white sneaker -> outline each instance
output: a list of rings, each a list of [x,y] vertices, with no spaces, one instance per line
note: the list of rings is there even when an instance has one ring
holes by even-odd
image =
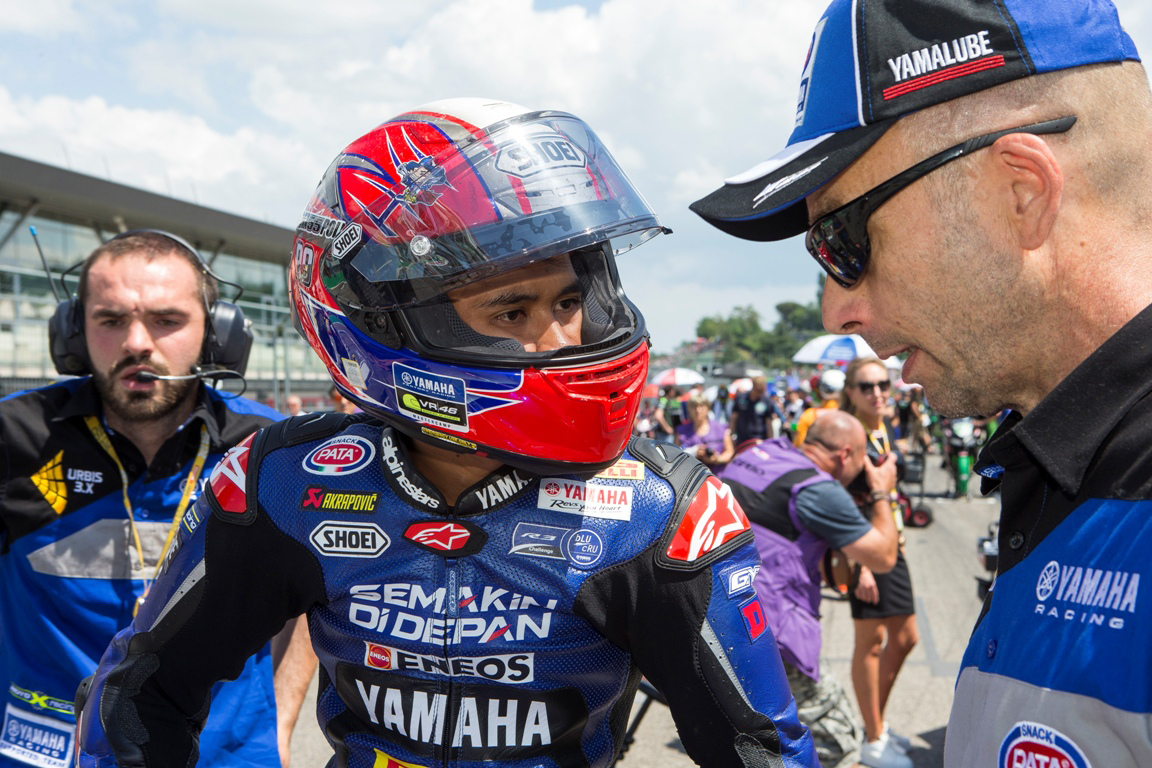
[[[906,753],[911,749],[911,744],[910,739],[890,729],[889,724],[885,721],[883,725],[884,733],[887,737],[890,743],[901,752]]]
[[[862,746],[859,764],[873,768],[915,768],[912,760],[905,754],[896,748],[886,732],[879,739],[871,742],[865,742]]]

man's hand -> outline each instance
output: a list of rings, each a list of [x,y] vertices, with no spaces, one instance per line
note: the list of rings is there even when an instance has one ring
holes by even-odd
[[[885,459],[879,466],[875,466],[870,459],[864,462],[864,472],[870,490],[877,490],[888,492],[895,490],[897,481],[897,462],[895,453],[889,453]]]

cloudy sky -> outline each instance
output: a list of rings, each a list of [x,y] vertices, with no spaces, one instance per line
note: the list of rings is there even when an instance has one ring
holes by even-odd
[[[778,302],[814,300],[818,270],[797,238],[774,246],[749,244],[721,235],[688,211],[687,204],[783,147],[813,26],[827,0],[335,0],[326,3],[272,0],[0,0],[0,150],[292,228],[327,163],[350,141],[396,113],[442,97],[479,96],[574,112],[592,125],[675,235],[649,243],[620,261],[626,289],[646,313],[658,353],[692,337],[699,318],[751,304],[772,324]],[[1118,0],[1121,16],[1141,51],[1152,52],[1152,4],[1145,0]]]

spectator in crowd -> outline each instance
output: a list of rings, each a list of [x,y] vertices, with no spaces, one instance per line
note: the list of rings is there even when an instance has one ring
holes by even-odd
[[[865,459],[865,433],[859,422],[847,414],[828,410],[817,417],[799,449],[783,438],[766,441],[740,452],[721,474],[751,521],[762,563],[754,582],[780,649],[801,720],[810,727],[819,758],[824,768],[848,768],[859,760],[863,735],[843,686],[821,662],[820,605],[820,564],[831,546],[880,573],[891,569],[896,562],[898,533],[893,518],[888,513],[889,489],[895,482],[896,465],[894,456],[878,466]],[[862,474],[868,491],[867,503],[874,513],[870,523],[844,488]],[[899,747],[891,741],[887,765],[903,765]]]
[[[772,420],[777,410],[767,394],[767,379],[763,376],[752,377],[752,385],[749,391],[737,393],[730,418],[729,427],[733,435],[733,439],[737,445],[753,439],[767,439],[773,436]]]
[[[689,420],[679,426],[675,434],[675,443],[706,465],[714,472],[718,472],[730,461],[735,451],[731,431],[726,423],[711,418],[710,403],[703,394],[690,395],[687,401]]]
[[[849,598],[855,629],[855,644],[852,662],[852,677],[864,723],[867,742],[862,762],[868,766],[868,752],[882,752],[888,742],[906,743],[905,738],[891,732],[883,715],[897,676],[907,656],[918,641],[912,581],[903,549],[902,535],[896,563],[889,573],[877,574],[865,565],[857,562]],[[867,436],[867,454],[871,461],[900,460],[895,444],[895,435],[889,419],[884,414],[891,386],[887,369],[877,357],[854,358],[845,371],[845,384],[841,394],[840,409],[858,418]],[[903,531],[901,511],[896,502],[896,485],[894,481],[887,489],[892,499],[884,511],[893,517],[898,530]]]
[[[801,392],[797,389],[790,389],[786,391],[783,405],[784,421],[784,426],[782,430],[782,435],[792,439],[795,433],[798,421],[805,409],[805,403]]]
[[[965,0],[905,0],[880,4],[835,1],[818,23],[800,102],[780,106],[798,117],[786,153],[693,206],[720,227],[754,240],[775,240],[806,232],[808,249],[830,274],[823,296],[823,319],[829,331],[859,333],[881,355],[908,352],[903,379],[921,383],[934,410],[945,417],[985,416],[1012,409],[976,463],[986,493],[999,488],[1001,499],[999,571],[962,661],[944,753],[948,768],[1008,763],[1049,748],[1026,735],[1051,734],[1069,765],[1152,766],[1147,724],[1152,711],[1151,621],[1132,622],[1136,574],[1146,571],[1152,536],[1146,512],[1152,500],[1152,397],[1152,309],[1152,243],[1147,230],[1152,201],[1152,94],[1138,53],[1110,0],[1040,0],[995,4]],[[1089,592],[1071,576],[1096,573],[1123,580],[1132,600]],[[1084,610],[1093,621],[1063,621],[1062,616]]]
[[[302,399],[297,395],[289,395],[286,400],[286,416],[298,416],[304,414]]]
[[[719,386],[717,392],[716,397],[712,405],[712,413],[715,420],[728,424],[731,418],[732,404],[732,400],[729,390],[727,386]]]
[[[932,439],[929,431],[930,419],[922,387],[914,384],[907,394],[908,406],[908,438],[910,450],[925,453],[931,452]]]
[[[803,444],[808,429],[815,420],[821,410],[830,410],[839,408],[839,396],[844,386],[845,374],[840,369],[832,368],[823,371],[819,374],[815,393],[820,399],[820,403],[805,410],[798,419],[792,439],[794,444],[798,446]]]
[[[0,523],[4,544],[0,567],[4,587],[0,600],[0,677],[9,696],[0,743],[0,766],[68,765],[75,745],[74,697],[81,680],[92,672],[114,634],[130,622],[169,554],[177,527],[194,527],[200,519],[191,507],[211,474],[236,468],[217,465],[225,451],[280,417],[275,411],[240,397],[225,397],[190,374],[198,364],[223,363],[242,370],[250,341],[226,302],[218,305],[218,284],[197,252],[179,237],[157,231],[135,231],[116,236],[93,251],[82,264],[77,299],[60,305],[52,334],[52,355],[61,373],[82,375],[0,400]],[[249,658],[235,681],[223,684],[214,694],[214,710],[200,737],[201,765],[288,765],[288,741],[315,665],[305,623],[292,620],[276,640]]]
[[[336,412],[347,414],[352,414],[359,413],[360,409],[356,404],[344,397],[336,387],[332,386],[329,391],[328,397],[332,405],[332,410]]]
[[[670,385],[661,392],[653,417],[655,424],[654,439],[661,442],[673,442],[676,429],[682,421],[679,388],[674,385]]]

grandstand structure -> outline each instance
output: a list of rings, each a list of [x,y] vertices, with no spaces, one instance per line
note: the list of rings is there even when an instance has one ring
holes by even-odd
[[[69,295],[76,286],[75,273],[64,274],[109,237],[129,229],[154,228],[173,232],[195,245],[220,277],[244,288],[238,303],[252,322],[255,340],[248,366],[246,395],[279,409],[289,393],[303,397],[306,409],[323,409],[330,380],[324,367],[292,326],[288,305],[287,269],[293,236],[292,230],[0,152],[0,396],[60,379],[49,356],[47,326],[57,304],[30,230],[34,226],[58,291],[63,276]],[[221,298],[231,299],[235,291],[221,284]]]

